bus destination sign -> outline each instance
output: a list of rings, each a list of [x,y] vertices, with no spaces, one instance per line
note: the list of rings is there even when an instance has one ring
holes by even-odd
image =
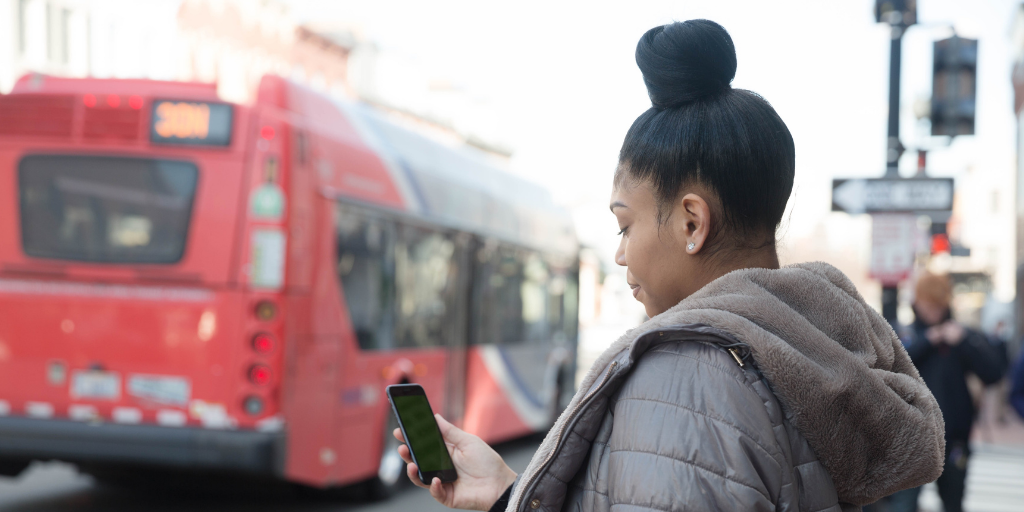
[[[212,146],[230,146],[232,122],[232,105],[218,103],[164,100],[153,101],[151,129],[151,141],[155,143]]]

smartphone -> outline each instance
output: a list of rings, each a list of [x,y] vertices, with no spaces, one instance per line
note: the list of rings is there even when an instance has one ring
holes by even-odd
[[[457,480],[457,474],[429,403],[422,387],[416,384],[387,385],[386,393],[412,457],[418,468],[419,479],[428,486],[434,477],[438,477],[443,482],[451,482]]]

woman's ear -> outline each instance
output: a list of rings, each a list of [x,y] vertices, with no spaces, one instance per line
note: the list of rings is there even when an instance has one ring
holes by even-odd
[[[694,193],[687,193],[677,202],[675,215],[678,215],[678,229],[675,230],[677,238],[686,247],[686,253],[691,255],[699,253],[709,236],[712,222],[710,205],[702,197]]]

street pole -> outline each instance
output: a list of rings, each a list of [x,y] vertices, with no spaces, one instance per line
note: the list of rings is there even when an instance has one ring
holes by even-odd
[[[893,23],[891,28],[890,67],[888,124],[886,178],[898,178],[898,161],[904,149],[899,138],[900,90],[901,50],[902,36],[905,28],[902,23]],[[895,325],[897,320],[898,294],[897,284],[883,283],[882,292],[882,315],[890,324]]]
[[[901,44],[904,27],[900,25],[892,25],[891,30],[890,68],[887,151],[887,157],[886,178],[898,178],[898,161],[904,150],[899,138],[900,90],[901,58]]]

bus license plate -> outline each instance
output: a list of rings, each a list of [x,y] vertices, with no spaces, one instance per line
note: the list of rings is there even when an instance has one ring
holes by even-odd
[[[98,371],[77,371],[72,374],[71,391],[72,398],[82,398],[116,400],[120,398],[120,377],[119,373]]]

